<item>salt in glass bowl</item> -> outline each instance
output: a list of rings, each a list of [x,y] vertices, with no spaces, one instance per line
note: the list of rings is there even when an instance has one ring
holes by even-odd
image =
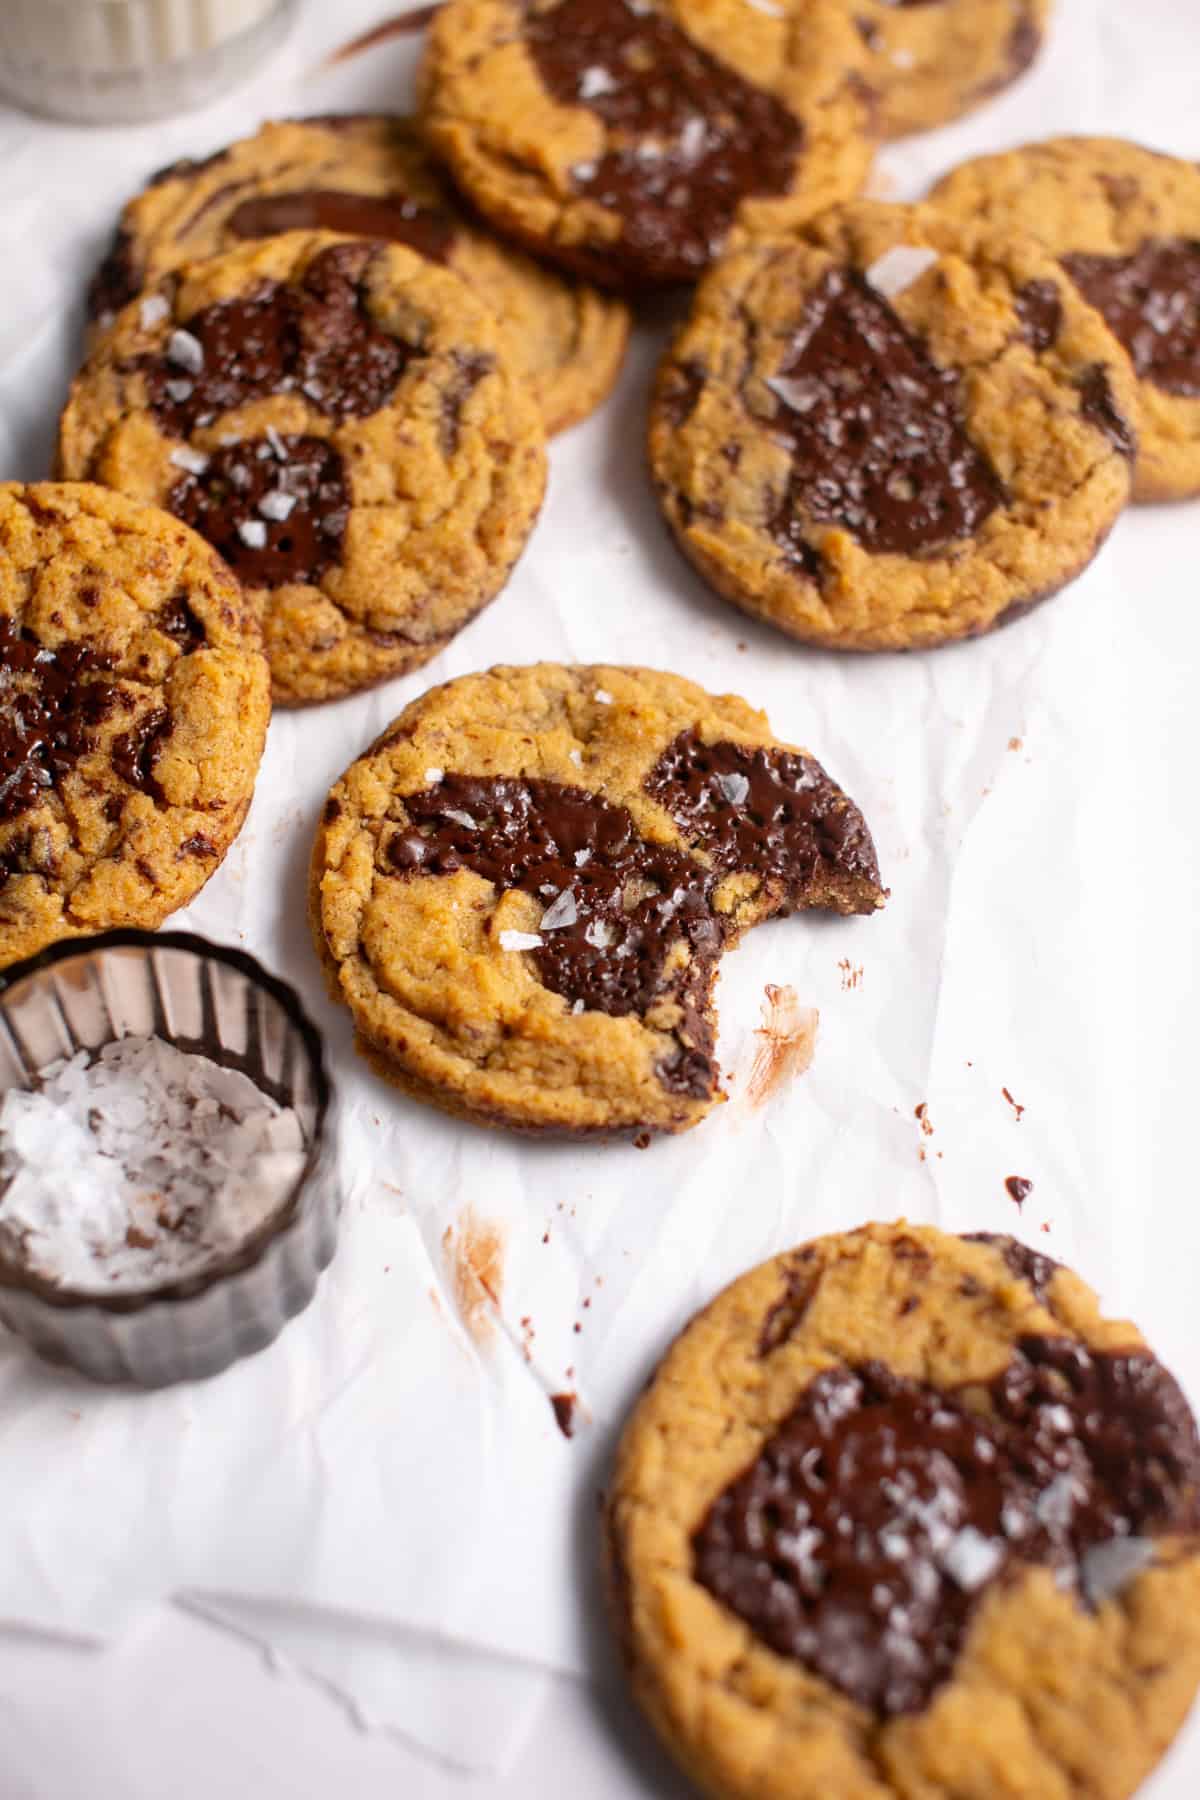
[[[193,1276],[142,1289],[99,1294],[52,1283],[22,1264],[12,1249],[0,1249],[0,1319],[50,1361],[68,1364],[95,1380],[155,1387],[214,1374],[273,1341],[287,1321],[307,1305],[335,1248],[340,1201],[334,1095],[319,1034],[290,986],[270,975],[248,954],[181,932],[152,933],[128,929],[60,943],[0,973],[0,1099],[13,1085],[32,1089],[49,1065],[123,1038],[154,1036],[242,1073],[280,1105],[295,1110],[305,1140],[302,1167],[279,1205],[235,1248]]]

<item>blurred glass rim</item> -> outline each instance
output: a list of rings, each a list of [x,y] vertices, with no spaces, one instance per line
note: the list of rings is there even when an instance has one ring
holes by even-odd
[[[272,975],[248,952],[183,931],[154,932],[135,928],[118,928],[90,937],[64,939],[0,972],[0,1031],[7,1028],[3,1017],[11,994],[27,982],[81,958],[100,959],[112,951],[181,952],[202,961],[219,962],[241,974],[257,990],[267,993],[279,1006],[301,1041],[316,1091],[316,1113],[303,1164],[284,1206],[264,1222],[235,1253],[193,1277],[136,1292],[107,1295],[59,1287],[6,1260],[0,1251],[0,1289],[16,1289],[62,1310],[89,1309],[112,1314],[131,1314],[158,1304],[194,1300],[230,1278],[262,1262],[268,1250],[293,1233],[303,1217],[301,1200],[326,1152],[334,1088],[328,1069],[323,1038],[307,1014],[296,990],[282,978]],[[219,1062],[216,1046],[199,1052]]]

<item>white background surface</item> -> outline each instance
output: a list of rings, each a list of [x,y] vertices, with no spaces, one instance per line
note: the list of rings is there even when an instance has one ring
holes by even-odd
[[[18,1345],[0,1345],[0,1616],[21,1626],[0,1634],[0,1800],[212,1794],[414,1796],[678,1794],[682,1790],[624,1705],[595,1611],[591,1514],[614,1429],[649,1362],[693,1308],[748,1264],[800,1237],[902,1212],[957,1227],[1014,1229],[1006,1173],[1034,1179],[1021,1234],[1082,1269],[1113,1309],[1134,1315],[1199,1398],[1192,1106],[1200,836],[1195,803],[1198,507],[1128,514],[1085,580],[1026,622],[987,641],[922,657],[846,660],[802,652],[713,601],[665,544],[640,467],[645,384],[662,336],[644,330],[616,397],[595,421],[554,444],[547,510],[509,589],[426,673],[319,713],[275,720],[252,818],[223,869],[182,922],[247,945],[300,987],[326,1030],[344,1082],[352,1194],[341,1251],[313,1307],[270,1352],[206,1387],[152,1400],[105,1396],[32,1367]],[[780,735],[813,747],[868,813],[894,898],[878,921],[784,923],[761,930],[728,963],[719,994],[732,1102],[695,1133],[649,1149],[516,1145],[424,1115],[350,1065],[346,1024],[321,997],[303,922],[302,872],[313,819],[330,778],[426,683],[500,660],[539,657],[666,665],[766,706]],[[0,113],[6,187],[0,242],[9,276],[0,317],[0,451],[8,474],[40,476],[77,344],[80,293],[120,199],[155,166],[250,130],[260,116],[403,103],[414,50],[403,42],[314,76],[322,50],[378,19],[383,7],[311,6],[295,42],[258,84],[208,112],[164,127],[85,134]],[[1062,129],[1119,131],[1195,156],[1200,97],[1191,9],[1156,0],[1114,13],[1088,0],[1061,0],[1048,55],[1022,87],[963,125],[891,149],[882,161],[897,195],[913,194],[959,157]],[[743,1098],[763,982],[788,981],[822,1016],[813,1070],[758,1113]],[[505,1238],[504,1319],[480,1345],[453,1326],[441,1240],[471,1207]],[[1146,1791],[1157,1800],[1192,1800],[1200,1784],[1200,1740],[1192,1729]],[[545,1398],[571,1363],[594,1423],[569,1445],[556,1434]],[[187,1588],[245,1639],[163,1601]],[[532,1370],[512,1347],[527,1314],[539,1331]],[[107,1635],[103,1651],[64,1647],[63,1633]],[[843,991],[841,959],[863,966],[861,986]],[[921,1162],[918,1100],[935,1126]],[[1019,1123],[999,1092],[1005,1085],[1027,1109]]]

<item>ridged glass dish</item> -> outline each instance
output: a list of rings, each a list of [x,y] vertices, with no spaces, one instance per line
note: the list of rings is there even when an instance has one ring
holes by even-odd
[[[0,1319],[50,1361],[69,1364],[95,1380],[153,1387],[210,1375],[270,1343],[313,1296],[320,1273],[333,1257],[340,1206],[334,1096],[319,1035],[290,986],[269,975],[250,956],[188,934],[121,930],[84,940],[70,940],[0,974],[0,1098],[12,1087],[34,1088],[46,1068],[83,1050],[93,1054],[116,1039],[154,1036],[242,1073],[280,1105],[295,1110],[304,1138],[303,1167],[273,1211],[225,1258],[189,1279],[100,1297],[52,1284],[22,1265],[11,1249],[0,1250]]]
[[[228,91],[248,76],[282,40],[298,9],[298,0],[0,0],[0,94],[25,110],[94,125],[144,121],[185,111]]]

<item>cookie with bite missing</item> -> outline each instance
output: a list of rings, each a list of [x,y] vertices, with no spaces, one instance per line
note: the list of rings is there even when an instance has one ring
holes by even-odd
[[[538,404],[546,431],[556,432],[588,415],[606,396],[619,371],[628,338],[629,313],[619,300],[537,264],[468,218],[412,120],[379,114],[266,122],[255,134],[199,161],[182,161],[163,170],[125,205],[111,246],[89,289],[89,333],[93,345],[132,298],[188,264],[291,229],[324,230],[401,243],[462,277],[505,328],[514,372]]]
[[[419,78],[422,126],[461,188],[500,231],[556,265],[618,290],[694,281],[725,247],[755,233],[785,227],[861,189],[873,152],[873,95],[861,76],[867,51],[842,0],[810,0],[787,8],[768,0],[447,0],[432,21]]]
[[[988,631],[1060,590],[1087,567],[1130,496],[1136,447],[1134,382],[1126,355],[1101,318],[1080,300],[1058,264],[1036,242],[949,218],[934,208],[863,202],[835,209],[786,237],[764,238],[729,255],[706,277],[657,377],[649,423],[649,462],[663,512],[682,550],[719,593],[799,639],[830,647],[860,650],[923,648]]]
[[[1041,50],[1052,0],[906,0],[849,0],[848,8],[867,51],[866,77],[877,97],[879,124],[884,135],[894,138],[937,126],[972,110],[1004,91],[1029,70]]]
[[[1128,1800],[1171,1742],[1200,1683],[1200,1440],[1184,1394],[1132,1324],[1103,1318],[1094,1295],[1075,1274],[1009,1238],[966,1239],[900,1223],[822,1238],[776,1257],[733,1283],[687,1326],[663,1359],[625,1426],[602,1520],[613,1618],[634,1693],[676,1758],[713,1800],[1071,1800]]]
[[[93,485],[6,483],[0,494],[0,966],[28,956],[57,940],[123,926],[153,928],[194,897],[220,865],[250,805],[269,720],[269,685],[258,614],[217,554],[182,522],[160,511]]]
[[[311,863],[310,917],[331,994],[351,1009],[360,1048],[379,1072],[417,1098],[480,1121],[535,1132],[678,1131],[696,1124],[721,1097],[714,1047],[713,980],[721,953],[764,918],[804,908],[869,914],[884,903],[874,849],[861,812],[809,754],[774,739],[764,716],[736,697],[715,697],[677,676],[641,669],[538,664],[459,678],[417,699],[334,786],[325,805]]]
[[[261,608],[275,700],[288,706],[327,700],[421,666],[501,589],[536,520],[544,489],[546,461],[541,418],[512,367],[499,325],[458,277],[403,246],[299,232],[253,243],[177,272],[125,308],[77,377],[59,427],[59,468],[68,478],[94,480],[165,508],[208,537]]]
[[[1135,373],[1139,446],[1133,498],[1140,501],[1175,500],[1200,495],[1200,166],[1117,138],[1064,137],[1031,144],[1007,153],[975,159],[950,172],[931,192],[929,201],[951,217],[1034,234],[1069,276],[1080,297],[1099,312],[1130,358]],[[1057,330],[1056,320],[1047,315],[1045,331]]]

